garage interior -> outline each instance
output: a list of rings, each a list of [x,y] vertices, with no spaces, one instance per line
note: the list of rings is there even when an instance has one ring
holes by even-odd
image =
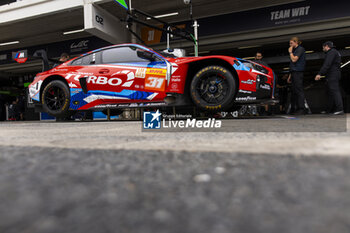
[[[313,79],[322,65],[324,55],[322,51],[322,42],[329,40],[333,41],[342,55],[343,63],[350,61],[350,34],[349,30],[350,22],[350,17],[346,18],[342,17],[338,19],[279,27],[229,33],[222,35],[199,37],[199,55],[225,55],[251,59],[258,50],[264,54],[264,59],[279,77],[288,71],[289,62],[288,57],[288,41],[291,36],[299,36],[307,52],[307,69],[305,73],[305,86],[320,88],[324,83],[316,83]],[[29,20],[19,20],[11,22],[0,23],[0,30],[2,37],[0,43],[11,41],[19,41],[19,44],[5,45],[0,45],[0,94],[13,93],[17,94],[25,89],[25,83],[29,83],[41,69],[41,61],[29,61],[23,65],[13,62],[4,62],[6,52],[13,51],[60,42],[85,39],[92,36],[89,32],[82,30],[76,33],[64,34],[66,32],[77,30],[84,28],[84,7],[77,7],[71,9],[34,17]],[[264,1],[252,0],[238,1],[224,0],[220,1],[202,0],[193,0],[193,18],[198,19],[215,16],[293,3],[302,3],[308,1],[276,0]],[[154,16],[173,14],[172,16],[162,18],[162,20],[175,24],[179,22],[190,21],[190,6],[185,4],[183,0],[166,1],[154,0],[133,0],[128,2],[132,7],[146,12]],[[127,14],[124,9],[111,0],[102,0],[94,3],[103,9],[119,19],[124,20]],[[349,79],[350,65],[343,69],[343,76],[341,84],[346,98],[346,111],[350,112],[350,83]],[[187,55],[191,56],[194,54],[193,43],[181,40],[173,40],[170,45],[174,48],[181,48],[186,50]],[[315,112],[323,111],[323,103],[317,100],[317,96],[312,96],[315,101],[314,108]],[[18,3],[13,1],[0,1],[0,12],[7,7]],[[166,42],[149,45],[156,50],[162,50],[166,48]],[[217,27],[224,27],[232,22],[223,22]],[[141,35],[141,27],[137,26],[136,31]],[[141,43],[132,37],[133,42]],[[59,57],[58,52],[53,57]],[[201,31],[201,24],[198,30]],[[106,44],[111,43],[107,40]],[[74,56],[79,55],[77,52]]]

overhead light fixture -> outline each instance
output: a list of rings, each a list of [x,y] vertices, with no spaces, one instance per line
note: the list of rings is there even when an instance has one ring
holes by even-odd
[[[76,33],[83,32],[86,30],[84,29],[78,29],[80,30],[75,30],[71,31],[63,32],[64,35],[72,34]]]
[[[282,69],[284,70],[290,70],[290,68],[288,67],[284,68]]]
[[[350,49],[350,46],[346,47],[344,48],[346,49]]]
[[[256,58],[254,57],[245,57],[241,59],[245,60],[251,60]]]
[[[306,51],[305,53],[307,54],[314,53],[314,51]]]
[[[179,14],[179,12],[175,12],[171,13],[165,14],[154,16],[154,18],[163,18],[173,16],[175,16]],[[152,18],[148,17],[145,19],[149,20]]]
[[[21,42],[18,41],[11,41],[13,42],[8,42],[0,43],[0,46],[3,46],[17,44]]]
[[[243,49],[256,48],[261,46],[259,45],[252,45],[254,46],[250,46],[238,47],[238,49]]]

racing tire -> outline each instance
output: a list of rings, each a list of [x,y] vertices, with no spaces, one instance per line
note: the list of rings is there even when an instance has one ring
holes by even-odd
[[[49,83],[44,89],[42,95],[42,103],[44,112],[48,113],[50,115],[60,119],[68,117],[72,114],[69,110],[70,104],[70,92],[68,86],[63,82],[59,80],[54,80]]]
[[[202,109],[210,111],[218,111],[230,109],[233,105],[237,91],[237,86],[234,75],[227,69],[223,67],[219,66],[208,66],[198,71],[191,82],[190,89],[190,94],[193,101],[195,105]]]

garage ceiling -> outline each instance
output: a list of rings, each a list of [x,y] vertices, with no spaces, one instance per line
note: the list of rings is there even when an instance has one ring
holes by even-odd
[[[215,1],[211,0],[192,0],[193,4],[193,16],[196,18],[202,18],[204,17],[241,11],[283,4],[295,2],[300,2],[304,0],[236,0],[238,1],[228,0]],[[179,15],[171,17],[166,18],[167,21],[172,22],[177,22],[185,20],[190,18],[189,13],[189,6],[184,4],[183,0],[161,1],[163,0],[132,0],[132,8],[135,8],[144,11],[153,15],[158,15],[170,13],[175,12],[179,12]],[[113,14],[118,15],[123,15],[123,9],[113,2],[107,2],[100,5]]]
[[[83,28],[84,23],[83,8],[81,8],[55,14],[42,16],[28,21],[17,22],[12,24],[0,25],[0,35],[1,33],[0,43],[19,40],[21,48],[37,45],[44,44],[90,36],[90,34],[83,32],[78,34],[64,35],[61,32]],[[193,0],[193,12],[195,18],[200,18],[208,16],[246,10],[255,8],[259,8],[274,5],[301,1],[299,0],[267,0],[263,1],[253,0],[241,0],[237,1],[227,0],[216,1],[210,0]],[[170,22],[181,21],[189,19],[189,12],[188,5],[184,5],[183,0],[161,1],[163,0],[132,0],[132,7],[145,11],[153,15],[157,15],[175,12],[179,12],[178,16],[166,18],[165,20]],[[125,11],[112,0],[104,0],[99,5],[103,8],[121,19],[125,19]],[[18,49],[19,44],[0,47],[0,51]]]
[[[63,32],[75,29],[81,29],[84,21],[83,14],[83,8],[70,11],[36,18],[29,21],[18,22],[13,24],[0,25],[0,33],[1,35],[0,42],[16,41],[20,41],[20,47],[26,47],[36,45],[51,43],[64,40],[75,39],[74,37],[90,36],[88,33],[77,35],[78,34],[67,35],[63,35]],[[0,47],[0,51],[9,50],[9,49],[18,48],[18,44],[16,45]]]

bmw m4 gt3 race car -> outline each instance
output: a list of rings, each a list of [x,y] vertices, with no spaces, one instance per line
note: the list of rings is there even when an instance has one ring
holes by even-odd
[[[84,111],[88,110],[101,111],[108,109],[117,109],[149,107],[195,106],[203,110],[216,111],[229,110],[238,105],[264,103],[274,98],[275,76],[271,69],[249,61],[227,56],[215,56],[171,58],[160,54],[146,47],[135,44],[122,44],[99,49],[80,56],[47,71],[38,74],[29,87],[30,96],[38,109],[56,117],[64,117],[77,111]]]

